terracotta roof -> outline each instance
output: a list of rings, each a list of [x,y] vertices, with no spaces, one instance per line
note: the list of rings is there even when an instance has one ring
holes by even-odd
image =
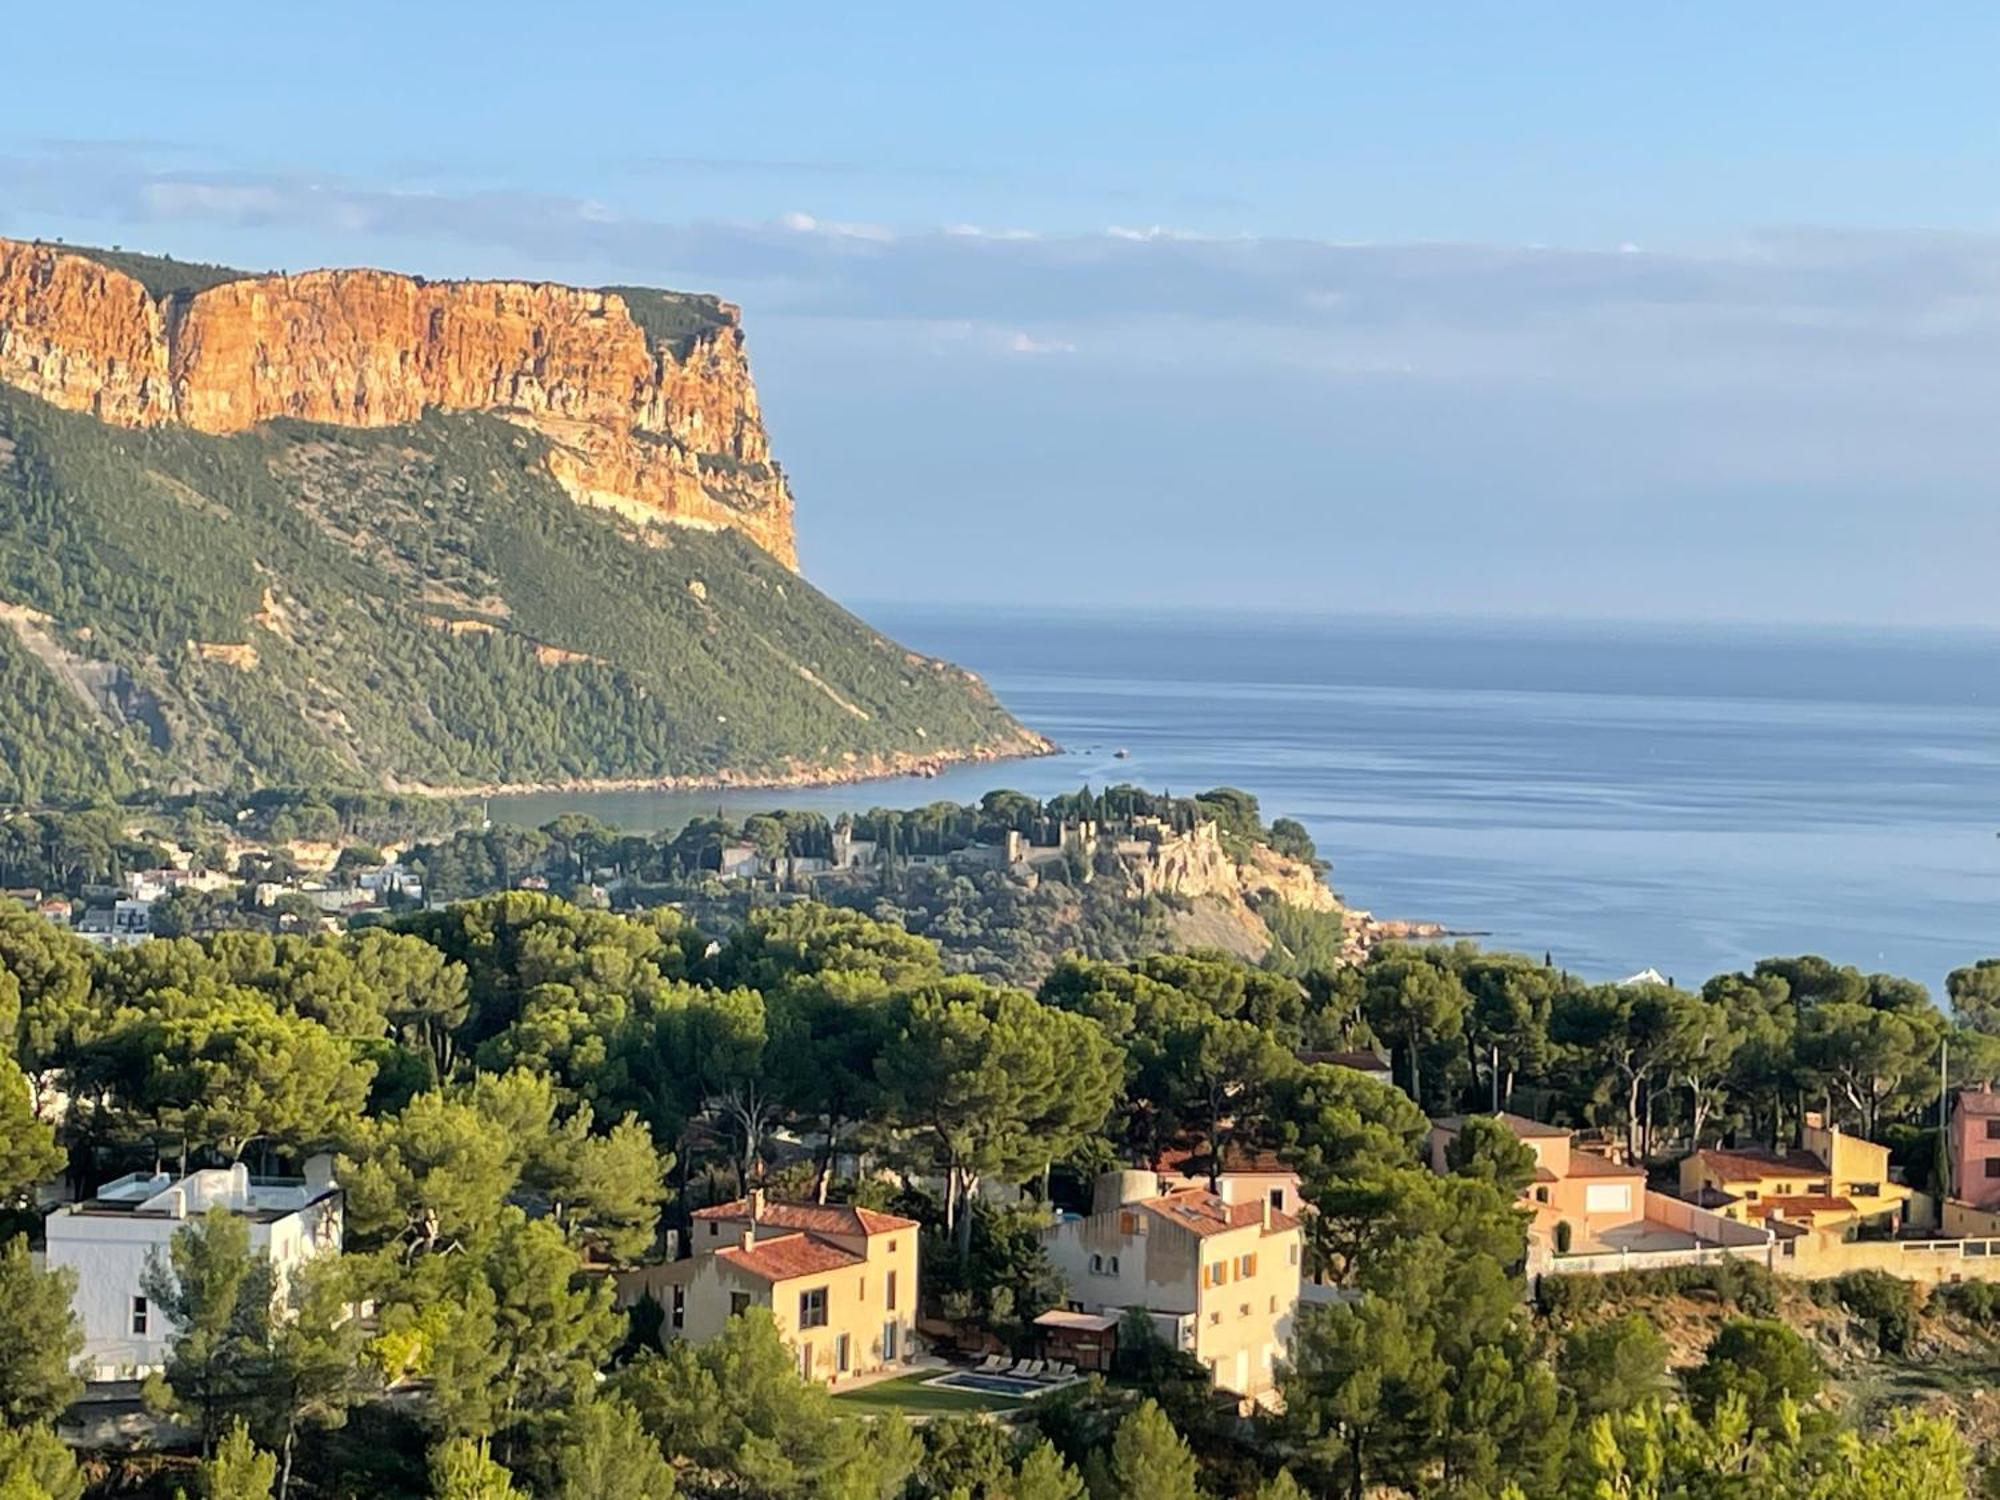
[[[2000,1093],[1986,1088],[1960,1089],[1956,1095],[1955,1106],[1956,1112],[1974,1116],[1991,1116],[2000,1115]]]
[[[815,1233],[867,1236],[920,1228],[916,1221],[853,1205],[831,1204],[826,1205],[765,1201],[755,1222],[769,1227]],[[693,1211],[691,1218],[704,1221],[750,1221],[751,1215],[747,1198]]]
[[[1776,1175],[1825,1175],[1828,1170],[1827,1164],[1815,1153],[1795,1150],[1780,1154],[1759,1149],[1724,1150],[1720,1149],[1704,1149],[1694,1154],[1711,1174],[1723,1181],[1760,1181]]]
[[[1820,1213],[1855,1213],[1855,1206],[1850,1199],[1840,1196],[1809,1194],[1768,1197],[1747,1207],[1750,1217],[1760,1219],[1774,1216],[1795,1221],[1809,1221]]]
[[[1261,1201],[1230,1204],[1217,1195],[1202,1189],[1185,1189],[1137,1202],[1127,1206],[1148,1210],[1165,1220],[1204,1238],[1209,1236],[1263,1223],[1267,1205]],[[1274,1209],[1269,1211],[1269,1233],[1297,1228],[1299,1222],[1295,1217]]]
[[[1713,1209],[1740,1202],[1738,1195],[1732,1194],[1708,1184],[1704,1184],[1685,1199],[1699,1207]]]
[[[1562,1180],[1552,1171],[1546,1167],[1538,1164],[1535,1169],[1533,1181],[1552,1184]]]
[[[714,1252],[718,1258],[765,1281],[774,1283],[864,1265],[866,1260],[829,1242],[804,1233],[793,1233],[759,1241],[751,1248],[734,1247]]]
[[[1493,1116],[1508,1127],[1516,1136],[1525,1139],[1542,1139],[1567,1138],[1572,1134],[1568,1128],[1548,1124],[1508,1112],[1502,1112]],[[1454,1133],[1462,1131],[1470,1116],[1455,1115],[1438,1119],[1433,1122],[1437,1128]]]
[[[1293,1175],[1293,1169],[1281,1159],[1276,1151],[1268,1148],[1249,1148],[1232,1143],[1223,1150],[1222,1174]],[[1152,1165],[1159,1174],[1199,1178],[1207,1177],[1210,1152],[1204,1144],[1170,1148],[1160,1152]]]
[[[1598,1153],[1580,1149],[1571,1151],[1568,1175],[1575,1177],[1644,1177],[1643,1169],[1634,1165],[1616,1162]]]

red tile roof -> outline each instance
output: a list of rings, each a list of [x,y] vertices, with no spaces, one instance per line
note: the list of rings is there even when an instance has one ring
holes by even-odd
[[[1795,1195],[1772,1196],[1747,1206],[1750,1217],[1760,1219],[1774,1216],[1798,1222],[1808,1222],[1819,1213],[1852,1213],[1856,1211],[1851,1200],[1842,1196],[1802,1194]]]
[[[755,1222],[775,1228],[829,1234],[868,1236],[920,1228],[916,1221],[853,1205],[831,1204],[801,1204],[766,1200]],[[691,1218],[703,1221],[750,1221],[750,1201],[741,1199],[693,1211]]]
[[[1991,1116],[2000,1115],[2000,1093],[1986,1088],[1959,1089],[1956,1096],[1956,1112],[1972,1116]]]
[[[804,1233],[791,1233],[759,1241],[751,1248],[733,1247],[714,1252],[718,1258],[765,1281],[775,1283],[865,1265],[864,1259],[829,1242]]]
[[[1144,1209],[1203,1238],[1264,1222],[1267,1205],[1262,1200],[1232,1204],[1203,1189],[1190,1188],[1139,1201],[1127,1207]],[[1273,1208],[1269,1213],[1269,1233],[1297,1228],[1299,1220]]]
[[[1826,1162],[1815,1153],[1795,1149],[1782,1154],[1753,1148],[1732,1150],[1704,1149],[1694,1154],[1710,1174],[1722,1181],[1758,1181],[1777,1175],[1824,1175],[1829,1171]]]
[[[1293,1175],[1293,1170],[1275,1151],[1267,1148],[1251,1148],[1232,1143],[1224,1149],[1221,1170],[1223,1174]],[[1153,1163],[1154,1170],[1162,1175],[1201,1178],[1207,1177],[1210,1154],[1206,1145],[1171,1147],[1160,1152]]]
[[[1573,1149],[1570,1156],[1568,1175],[1574,1177],[1644,1177],[1643,1169],[1635,1165],[1616,1162],[1598,1153],[1581,1149]]]

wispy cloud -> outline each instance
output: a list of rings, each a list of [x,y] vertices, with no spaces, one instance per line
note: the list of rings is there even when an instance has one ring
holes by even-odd
[[[0,233],[102,224],[106,241],[218,255],[232,245],[450,272],[645,282],[723,292],[746,307],[772,409],[782,410],[785,450],[814,480],[826,549],[859,580],[879,579],[885,516],[913,576],[952,578],[967,547],[1002,553],[1028,528],[1077,532],[1076,562],[1036,571],[1050,597],[1093,596],[1106,587],[1100,560],[1143,540],[1163,577],[1185,567],[1176,538],[1227,508],[1228,524],[1204,530],[1202,578],[1224,595],[1254,579],[1260,596],[1402,609],[1486,602],[1536,608],[1992,619],[1984,560],[2000,542],[1992,413],[2000,408],[2000,236],[1780,228],[1690,250],[1609,239],[1601,248],[1212,236],[1126,222],[1112,209],[1091,234],[961,223],[910,229],[841,210],[838,174],[797,187],[797,211],[755,223],[645,216],[618,202],[515,191],[394,190],[338,177],[192,170],[146,145],[50,143],[0,156]],[[886,481],[879,451],[854,437],[896,411],[897,473]],[[843,542],[841,495],[866,525]],[[951,527],[935,525],[940,494],[953,498]]]
[[[393,263],[402,243],[475,247],[483,262],[582,279],[645,279],[725,290],[759,317],[789,316],[999,329],[1012,353],[1089,352],[1090,358],[1283,366],[1308,372],[1468,382],[1557,382],[1605,395],[1756,386],[1781,393],[1955,379],[2000,393],[2000,240],[1989,236],[1782,229],[1701,251],[1663,251],[1616,243],[1599,250],[1468,244],[1377,244],[1246,236],[1214,237],[1159,226],[1062,235],[960,224],[912,231],[802,209],[768,222],[677,221],[637,216],[598,201],[518,192],[395,191],[331,178],[163,170],[142,152],[56,145],[0,158],[0,201],[14,230],[33,230],[35,214],[100,219],[170,249],[178,224],[312,236]]]

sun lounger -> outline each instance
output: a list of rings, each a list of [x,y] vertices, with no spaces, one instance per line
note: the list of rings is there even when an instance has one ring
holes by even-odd
[[[1076,1374],[1075,1365],[1065,1361],[1051,1361],[1049,1367],[1049,1373],[1058,1378],[1068,1378]]]
[[[1030,1368],[1035,1362],[1029,1359],[1023,1358],[1015,1363],[1012,1368],[1005,1372],[1011,1376],[1025,1378],[1030,1375]]]

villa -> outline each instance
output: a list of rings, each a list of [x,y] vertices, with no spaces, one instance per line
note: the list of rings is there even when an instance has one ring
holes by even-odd
[[[1780,1234],[1837,1231],[1845,1238],[1864,1225],[1892,1232],[1899,1228],[1911,1194],[1908,1187],[1890,1180],[1889,1149],[1826,1125],[1819,1113],[1807,1113],[1800,1147],[1781,1152],[1759,1148],[1705,1149],[1693,1152],[1679,1164],[1680,1194],[1690,1202],[1737,1222],[1767,1225]]]
[[[918,1297],[918,1223],[853,1205],[799,1204],[768,1200],[761,1189],[745,1198],[694,1212],[690,1257],[620,1276],[620,1301],[628,1303],[651,1291],[667,1313],[663,1336],[699,1343],[718,1335],[730,1318],[752,1306],[767,1307],[796,1356],[802,1377],[828,1384],[898,1366],[909,1359]]]
[[[74,1309],[84,1334],[83,1372],[93,1381],[135,1379],[165,1367],[174,1333],[143,1291],[143,1277],[151,1259],[166,1260],[173,1234],[217,1207],[248,1220],[252,1250],[270,1259],[281,1301],[295,1269],[317,1255],[340,1251],[344,1224],[342,1191],[333,1182],[331,1157],[309,1158],[302,1178],[252,1177],[244,1165],[196,1171],[177,1180],[165,1173],[127,1175],[101,1187],[93,1198],[54,1209],[46,1218],[46,1264],[52,1269],[70,1267],[77,1275]]]
[[[1066,1284],[1069,1321],[1110,1335],[1117,1321],[1134,1308],[1145,1311],[1162,1337],[1207,1365],[1217,1387],[1257,1401],[1273,1392],[1275,1367],[1288,1348],[1300,1295],[1302,1239],[1298,1218],[1274,1207],[1267,1194],[1236,1203],[1198,1186],[1162,1192],[1158,1173],[1134,1170],[1105,1173],[1097,1179],[1092,1215],[1054,1224],[1042,1232],[1043,1245]]]
[[[1532,1214],[1528,1238],[1531,1271],[1605,1271],[1676,1263],[1721,1253],[1769,1258],[1770,1236],[1759,1228],[1731,1221],[1691,1203],[1647,1188],[1644,1168],[1579,1143],[1569,1130],[1510,1113],[1493,1116],[1529,1148],[1535,1159],[1535,1175],[1522,1192],[1521,1202]],[[1430,1162],[1435,1171],[1447,1172],[1449,1147],[1466,1126],[1465,1116],[1435,1120],[1429,1140]]]

